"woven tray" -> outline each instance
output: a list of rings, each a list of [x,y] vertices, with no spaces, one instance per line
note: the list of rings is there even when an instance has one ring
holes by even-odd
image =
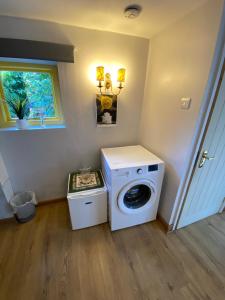
[[[100,170],[93,170],[87,173],[75,172],[74,172],[70,174],[69,181],[69,193],[74,193],[88,190],[97,189],[104,187],[104,184],[101,172]]]

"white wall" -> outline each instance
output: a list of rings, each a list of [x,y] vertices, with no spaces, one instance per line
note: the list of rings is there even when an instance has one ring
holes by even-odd
[[[140,132],[138,131],[141,111],[147,62],[149,41],[145,39],[112,33],[90,30],[40,21],[36,21],[7,17],[0,17],[0,37],[20,38],[74,44],[76,48],[75,59],[75,64],[59,64],[63,108],[67,129],[62,129],[35,131],[0,132],[0,149],[13,185],[15,192],[28,189],[34,190],[40,200],[52,199],[65,196],[67,175],[70,171],[85,166],[99,166],[99,151],[101,147],[137,144],[139,142],[160,156],[166,163],[166,174],[163,187],[160,208],[160,214],[168,221],[188,156],[197,118],[208,76],[216,40],[222,8],[222,0],[207,1],[207,3],[178,22],[174,24],[152,39],[149,58],[148,71],[141,120]],[[127,83],[119,99],[118,126],[114,128],[96,128],[94,103],[95,97],[95,87],[89,80],[88,68],[96,62],[101,63],[113,63],[127,67]],[[184,96],[192,96],[192,105],[189,111],[180,110],[180,99]]]
[[[148,40],[119,34],[84,29],[52,23],[5,17],[0,17],[0,36],[18,38],[74,44],[77,50],[74,64],[59,64],[63,108],[67,129],[32,131],[0,132],[0,148],[15,192],[23,190],[34,190],[40,200],[59,198],[66,195],[66,184],[68,173],[73,170],[86,166],[99,167],[100,147],[128,145],[136,144],[138,140],[138,132],[144,88],[148,50]],[[95,86],[89,79],[89,67],[96,62],[101,63],[112,63],[126,67],[127,71],[127,79],[126,86],[118,99],[118,126],[113,128],[96,128],[95,115]]]
[[[159,213],[168,223],[176,196],[180,181],[185,170],[186,163],[189,157],[191,144],[194,133],[197,120],[212,61],[222,10],[223,0],[209,1],[208,2],[175,24],[171,26],[158,35],[151,39],[148,68],[140,129],[140,142],[147,148],[159,155],[166,162],[166,171],[161,198]],[[192,101],[190,110],[180,110],[180,99],[183,97],[191,97]]]
[[[13,217],[13,213],[12,209],[8,203],[3,193],[1,186],[0,187],[0,220],[3,219],[5,219]]]
[[[4,162],[2,158],[1,153],[0,154],[0,219],[9,218],[13,216],[13,213],[11,208],[7,201],[5,196],[3,192],[2,186],[6,181],[8,179],[8,175]]]
[[[7,218],[11,218],[13,215],[12,209],[11,208],[7,201],[2,189],[2,185],[5,183],[8,178],[8,174],[3,160],[0,152],[0,220],[3,219]]]

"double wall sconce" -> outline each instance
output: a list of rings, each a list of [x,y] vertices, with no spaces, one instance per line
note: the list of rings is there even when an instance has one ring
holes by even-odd
[[[98,66],[96,69],[96,80],[98,81],[98,85],[97,86],[101,95],[103,94],[102,90],[104,87],[104,93],[106,94],[119,95],[123,87],[124,87],[125,77],[126,70],[123,68],[121,68],[118,70],[117,77],[118,86],[116,87],[118,90],[117,94],[113,92],[114,87],[112,85],[111,75],[112,74],[108,73],[105,74],[103,66]]]

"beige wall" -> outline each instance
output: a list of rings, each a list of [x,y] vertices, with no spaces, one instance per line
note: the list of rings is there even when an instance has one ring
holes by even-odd
[[[148,52],[148,40],[119,34],[95,31],[45,22],[4,17],[0,17],[0,36],[75,44],[76,50],[74,64],[59,64],[63,108],[67,129],[32,131],[0,132],[0,149],[6,165],[15,192],[28,189],[34,190],[40,200],[59,198],[66,195],[66,184],[68,173],[80,167],[89,166],[95,167],[99,165],[100,147],[130,145],[137,143],[140,114],[143,96]],[[110,128],[97,128],[95,121],[95,86],[89,79],[89,66],[96,62],[123,65],[127,70],[127,78],[126,87],[118,98],[118,126]]]
[[[66,182],[68,173],[75,169],[86,166],[99,166],[99,151],[101,147],[137,144],[139,142],[160,156],[166,163],[166,174],[163,187],[160,208],[160,213],[168,222],[189,153],[197,118],[208,76],[211,63],[222,10],[222,0],[207,1],[207,3],[158,35],[151,40],[151,45],[142,114],[140,119],[145,80],[149,41],[145,39],[123,35],[60,25],[53,23],[5,17],[0,17],[0,36],[66,43],[72,43],[76,46],[75,64],[59,64],[59,72],[61,85],[62,101],[66,124],[66,129],[34,131],[0,132],[0,150],[3,157],[15,191],[30,189],[35,191],[40,200],[51,199],[61,197],[66,194]],[[127,68],[127,80],[126,87],[119,98],[118,126],[113,128],[96,128],[94,103],[95,97],[95,87],[89,80],[89,66],[96,62],[121,64]],[[180,110],[180,98],[188,96],[192,98],[191,110],[186,111]],[[139,121],[141,124],[139,132]]]
[[[190,14],[158,35],[151,39],[148,69],[142,113],[140,129],[140,142],[145,146],[160,156],[166,163],[166,172],[160,204],[160,214],[168,223],[176,196],[180,181],[184,173],[185,165],[189,157],[191,144],[195,128],[198,115],[207,81],[212,60],[222,11],[223,0],[216,0],[214,1],[209,1],[198,9]],[[180,110],[180,99],[183,97],[192,97],[191,109],[187,110]]]

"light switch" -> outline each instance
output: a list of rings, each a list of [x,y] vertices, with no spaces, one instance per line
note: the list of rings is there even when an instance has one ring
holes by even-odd
[[[191,102],[191,98],[181,98],[181,107],[180,105],[181,109],[188,110],[190,108]]]

